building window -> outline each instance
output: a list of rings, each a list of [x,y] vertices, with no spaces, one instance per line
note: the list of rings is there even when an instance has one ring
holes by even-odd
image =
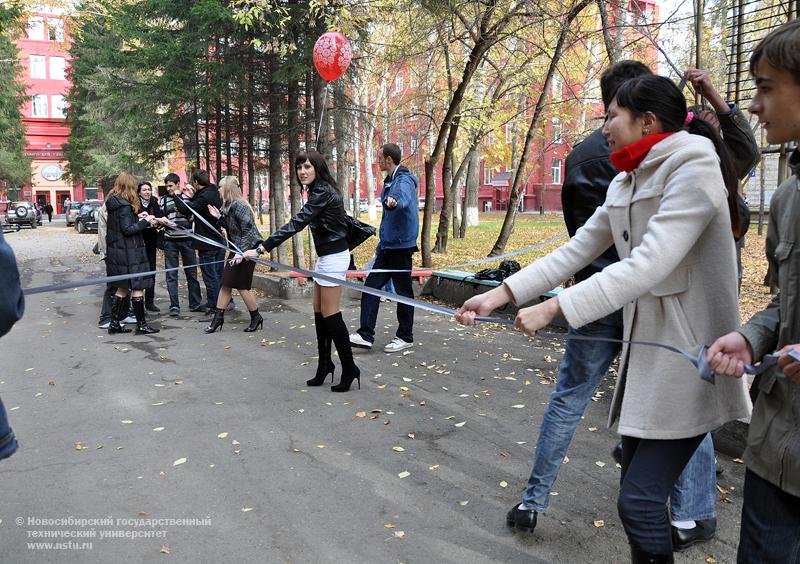
[[[555,143],[561,143],[563,140],[563,128],[559,117],[552,117],[552,141]]]
[[[402,124],[402,114],[399,113],[396,115],[395,122],[397,126],[401,126]]]
[[[28,38],[34,40],[45,40],[44,29],[44,19],[40,16],[32,16],[28,18]]]
[[[491,182],[491,171],[489,167],[485,164],[484,165],[484,173],[483,184],[490,184]]]
[[[561,100],[562,98],[563,83],[561,77],[557,76],[553,76],[551,84],[551,94],[554,100]]]
[[[404,147],[404,143],[402,142],[398,142],[397,145],[399,147],[401,155],[403,154]]]
[[[418,141],[415,137],[410,140],[410,150],[412,154],[416,153],[418,149]]]
[[[409,112],[408,119],[411,122],[415,122],[417,119],[418,110],[418,106],[414,103],[411,103],[409,108]]]
[[[47,25],[48,29],[48,37],[50,41],[64,42],[64,29],[63,20],[57,19],[48,19]]]
[[[413,71],[410,73],[409,82],[411,83],[408,85],[412,88],[417,88],[418,86],[418,80],[416,75]]]
[[[39,55],[31,55],[29,59],[30,74],[31,78],[36,79],[46,79],[46,57]]]
[[[403,78],[401,74],[397,74],[395,81],[394,92],[396,94],[401,92],[403,88]]]
[[[506,144],[508,144],[512,143],[514,134],[513,128],[510,124],[506,124],[505,129],[505,140]]]
[[[46,95],[37,94],[32,96],[32,110],[31,117],[38,118],[44,118],[48,117],[48,99]]]
[[[64,95],[54,95],[51,97],[52,101],[52,117],[57,118],[64,118],[66,109],[66,101]]]
[[[552,180],[553,184],[561,184],[562,182],[561,178],[562,162],[560,159],[553,159],[551,166]]]
[[[61,57],[50,57],[49,61],[50,75],[50,79],[57,80],[65,80],[65,59]]]

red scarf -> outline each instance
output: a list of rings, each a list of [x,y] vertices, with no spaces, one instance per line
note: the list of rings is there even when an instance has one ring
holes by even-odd
[[[624,147],[610,155],[610,159],[613,165],[620,171],[629,172],[637,168],[650,151],[652,147],[675,132],[669,132],[667,133],[655,133],[648,135],[637,141]]]

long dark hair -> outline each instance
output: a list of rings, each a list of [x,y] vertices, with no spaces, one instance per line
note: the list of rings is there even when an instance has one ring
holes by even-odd
[[[324,157],[316,150],[310,149],[298,154],[295,160],[295,172],[297,177],[298,183],[300,183],[299,176],[297,176],[297,170],[301,165],[307,161],[313,166],[316,175],[315,182],[320,180],[328,184],[335,189],[338,189],[336,182],[333,178]]]
[[[633,78],[623,83],[618,89],[615,97],[618,106],[623,107],[630,111],[634,118],[643,116],[646,112],[652,112],[660,121],[663,132],[687,131],[691,134],[700,135],[711,140],[720,159],[720,167],[724,183],[728,193],[728,208],[734,237],[739,239],[742,229],[739,219],[737,196],[739,183],[733,164],[732,158],[728,149],[712,125],[696,116],[686,124],[687,114],[687,105],[684,95],[671,80],[662,76],[652,75]]]

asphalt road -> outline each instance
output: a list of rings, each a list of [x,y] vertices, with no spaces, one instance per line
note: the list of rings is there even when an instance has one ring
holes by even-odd
[[[25,317],[0,343],[0,392],[22,446],[18,453],[0,464],[3,492],[0,508],[0,563],[248,562],[627,562],[629,553],[615,504],[619,472],[609,454],[617,435],[604,426],[614,380],[604,381],[578,430],[556,486],[551,506],[533,535],[514,533],[505,526],[505,512],[519,500],[529,474],[538,424],[551,391],[563,343],[530,339],[503,327],[462,328],[449,319],[423,314],[416,316],[414,348],[399,354],[357,351],[363,386],[343,395],[303,385],[314,372],[316,351],[310,302],[260,298],[265,330],[246,335],[246,311],[228,315],[222,332],[206,336],[194,317],[154,319],[162,331],[155,336],[111,335],[96,328],[102,287],[86,287],[28,297]],[[6,238],[20,253],[23,285],[29,287],[102,275],[102,268],[88,251],[95,241],[91,235],[79,236],[61,223]],[[734,562],[744,467],[722,456],[718,539],[676,557],[677,562]],[[378,344],[388,342],[394,334],[394,306],[381,305]],[[359,303],[345,303],[345,318],[355,330]],[[166,311],[166,292],[159,278],[158,303]],[[72,549],[28,543],[73,543]]]

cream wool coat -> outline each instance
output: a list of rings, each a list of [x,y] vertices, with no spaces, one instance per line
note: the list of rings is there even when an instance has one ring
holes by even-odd
[[[704,137],[678,132],[656,144],[635,171],[619,174],[610,185],[605,202],[567,244],[504,281],[518,304],[526,303],[567,279],[614,243],[621,259],[587,280],[562,291],[558,297],[563,314],[571,325],[577,328],[623,308],[625,339],[662,342],[696,353],[700,345],[712,343],[717,337],[739,328],[736,260],[725,189],[713,143]],[[674,439],[698,436],[751,413],[751,406],[744,379],[717,377],[715,385],[701,380],[695,368],[685,358],[663,349],[637,345],[625,346],[609,418],[609,426],[619,419],[619,434],[646,439]]]

